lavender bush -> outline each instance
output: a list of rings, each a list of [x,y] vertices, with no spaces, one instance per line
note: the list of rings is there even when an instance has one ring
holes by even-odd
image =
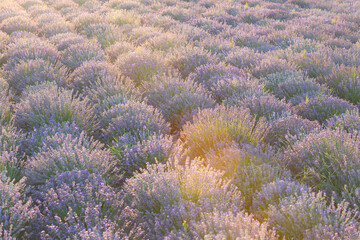
[[[44,217],[39,223],[42,230],[40,234],[42,239],[65,238],[80,239],[84,239],[84,236],[112,236],[112,239],[134,238],[138,238],[142,237],[144,233],[141,229],[140,225],[134,222],[137,216],[137,212],[129,207],[125,204],[120,193],[116,193],[104,180],[100,175],[92,174],[85,170],[80,171],[75,170],[67,172],[61,173],[52,178],[42,187],[41,206]]]

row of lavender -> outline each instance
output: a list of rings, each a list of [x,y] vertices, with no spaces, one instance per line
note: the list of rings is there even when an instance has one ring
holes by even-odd
[[[358,239],[360,234],[359,214],[360,198],[360,117],[359,113],[360,91],[360,5],[354,1],[276,0],[270,1],[228,1],[204,0],[200,1],[152,0],[16,0],[0,3],[0,98],[1,133],[0,138],[0,238],[7,239],[275,239]]]

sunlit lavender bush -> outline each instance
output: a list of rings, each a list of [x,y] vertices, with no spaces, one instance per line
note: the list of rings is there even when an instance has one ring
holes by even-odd
[[[193,123],[189,123],[185,124],[180,134],[180,141],[184,144],[185,154],[191,158],[204,156],[206,152],[212,149],[215,150],[224,146],[222,145],[234,142],[240,145],[244,143],[256,144],[262,142],[268,130],[268,124],[262,119],[257,121],[255,117],[251,115],[250,110],[236,107],[226,107],[221,105],[213,109],[205,109],[199,112],[195,117]]]
[[[185,230],[189,223],[200,219],[202,213],[216,210],[221,211],[233,211],[234,213],[240,210],[242,201],[240,192],[226,180],[222,179],[222,173],[211,168],[202,166],[201,162],[197,161],[193,161],[184,166],[176,165],[172,167],[168,164],[163,164],[149,165],[141,172],[136,174],[125,183],[124,190],[127,198],[135,209],[139,211],[140,217],[140,221],[146,223],[148,227],[147,231],[149,235],[150,239],[162,238],[174,231]]]

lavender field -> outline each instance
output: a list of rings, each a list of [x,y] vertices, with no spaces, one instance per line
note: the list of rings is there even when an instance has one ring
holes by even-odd
[[[0,239],[67,239],[76,240],[165,239],[244,240],[253,239],[360,240],[360,1],[354,0],[0,0]]]

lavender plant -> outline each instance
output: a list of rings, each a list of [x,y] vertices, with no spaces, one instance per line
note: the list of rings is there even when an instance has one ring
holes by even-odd
[[[46,82],[42,84],[29,87],[16,107],[14,120],[15,122],[15,126],[26,131],[31,131],[35,128],[39,128],[40,126],[54,122],[74,122],[83,130],[89,133],[94,132],[98,126],[98,121],[94,113],[94,108],[90,103],[88,99],[81,99],[74,97],[72,91],[60,88],[53,82]]]
[[[165,76],[155,76],[152,81],[143,85],[144,95],[147,99],[147,103],[160,110],[166,121],[170,123],[172,131],[179,131],[186,120],[191,120],[194,113],[201,109],[213,107],[215,103],[208,92],[200,85],[191,80],[183,80],[178,76]]]
[[[105,181],[100,175],[92,174],[85,170],[74,170],[69,172],[60,173],[46,182],[42,189],[41,204],[42,212],[45,218],[38,224],[41,224],[41,239],[65,238],[78,239],[87,239],[86,236],[90,237],[96,235],[106,237],[114,236],[112,239],[139,238],[144,236],[141,226],[134,221],[138,215],[136,211],[127,206],[122,199],[121,193],[116,193]]]
[[[148,105],[143,102],[130,101],[113,106],[102,114],[103,137],[103,141],[108,144],[112,142],[123,135],[127,133],[140,137],[139,135],[143,130],[154,134],[169,134],[169,124],[166,123],[161,114],[158,110],[149,105]]]
[[[124,189],[126,197],[140,214],[139,220],[147,224],[149,236],[152,239],[161,238],[168,235],[174,231],[185,230],[187,224],[193,221],[200,220],[201,214],[205,212],[211,212],[216,209],[221,212],[226,211],[231,211],[235,212],[241,209],[241,195],[235,188],[222,178],[222,173],[211,168],[202,166],[201,162],[197,161],[193,161],[184,166],[176,165],[172,167],[168,164],[162,164],[150,165],[125,183]]]
[[[65,49],[63,53],[61,55],[61,60],[64,65],[71,71],[73,71],[77,68],[79,67],[86,61],[92,60],[97,61],[104,61],[105,59],[105,55],[103,51],[99,45],[97,44],[90,43],[84,42],[86,43],[80,43],[72,45]]]
[[[103,150],[103,144],[89,137],[83,132],[82,132],[79,137],[74,137],[69,134],[65,134],[57,133],[46,140],[49,142],[49,147],[46,146],[29,159],[24,169],[25,176],[27,177],[27,184],[33,187],[32,193],[34,197],[38,197],[41,186],[45,184],[47,180],[48,180],[60,173],[75,170],[88,170],[90,173],[105,174],[112,159],[110,155],[110,150]]]
[[[221,147],[221,143],[229,143],[234,142],[240,145],[246,143],[254,144],[261,143],[268,130],[268,125],[262,118],[257,122],[256,117],[252,116],[248,109],[232,107],[219,106],[213,109],[205,109],[199,112],[195,117],[192,123],[185,124],[180,134],[180,140],[184,145],[185,151],[185,155],[191,158],[204,156],[211,148],[215,150]]]
[[[356,107],[347,101],[336,97],[325,95],[307,99],[303,102],[293,108],[294,112],[299,115],[312,121],[317,120],[321,124],[325,123],[325,121],[331,117],[344,113],[348,110],[352,110],[356,108]]]

